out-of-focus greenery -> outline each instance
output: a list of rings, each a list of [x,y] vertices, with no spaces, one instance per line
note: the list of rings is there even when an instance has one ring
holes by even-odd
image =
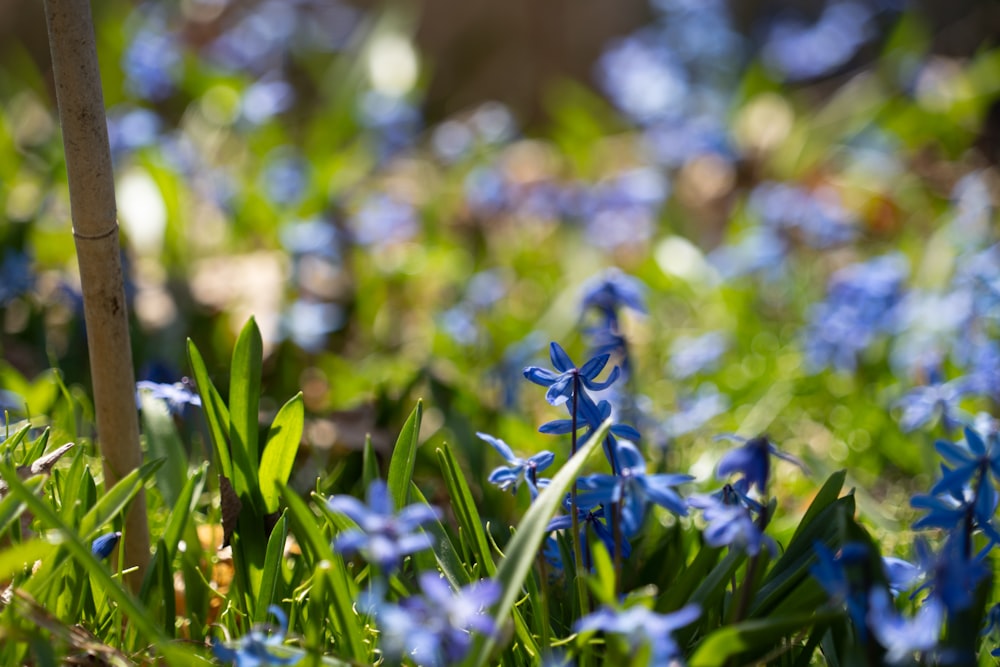
[[[737,32],[724,3],[659,2],[649,27],[608,44],[591,81],[554,81],[546,95],[547,116],[524,123],[500,103],[487,102],[444,119],[421,119],[422,96],[433,70],[414,46],[412,17],[399,10],[373,14],[331,1],[233,3],[192,0],[179,3],[97,3],[95,18],[113,156],[138,378],[172,383],[189,374],[186,339],[195,341],[212,382],[229,399],[229,355],[248,316],[259,324],[264,357],[259,422],[264,433],[287,398],[303,391],[305,430],[289,485],[301,494],[361,491],[365,437],[384,462],[417,398],[425,401],[413,480],[431,503],[448,495],[434,451],[445,443],[455,452],[493,535],[502,544],[529,502],[485,484],[497,457],[474,433],[491,432],[527,455],[557,445],[534,431],[554,410],[524,386],[522,367],[545,363],[549,341],[559,340],[577,360],[586,358],[597,316],[580,301],[589,283],[615,268],[645,284],[645,312],[627,311],[620,322],[632,369],[617,408],[642,433],[645,456],[667,471],[690,471],[706,489],[725,446],[714,435],[765,433],[809,467],[777,478],[777,531],[791,532],[821,480],[845,467],[864,520],[890,548],[910,544],[911,494],[929,488],[937,467],[933,438],[960,436],[939,413],[998,414],[1000,355],[996,316],[1000,287],[996,220],[1000,52],[986,47],[962,59],[935,54],[927,18],[878,3],[833,2],[812,25],[769,16],[751,36]],[[55,442],[77,441],[95,454],[83,324],[61,147],[49,74],[32,59],[29,43],[4,44],[0,75],[0,399],[12,422],[27,419]],[[174,432],[195,470],[213,449],[199,409],[187,407]],[[958,397],[921,397],[911,392],[963,381]],[[153,535],[169,521],[169,503],[154,500]],[[197,578],[194,555],[183,576]],[[211,507],[203,526],[220,520]]]

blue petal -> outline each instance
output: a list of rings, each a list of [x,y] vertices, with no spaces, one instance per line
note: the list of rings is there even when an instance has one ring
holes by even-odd
[[[550,357],[553,365],[556,370],[562,373],[575,369],[575,364],[566,352],[558,343],[553,341],[550,345]]]
[[[502,440],[481,432],[476,432],[477,437],[491,445],[505,460],[512,463],[519,462],[519,460],[514,453],[510,446]]]

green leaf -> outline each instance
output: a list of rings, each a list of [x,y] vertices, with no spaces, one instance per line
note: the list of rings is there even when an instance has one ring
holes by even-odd
[[[750,651],[765,651],[778,645],[782,638],[816,623],[825,623],[837,617],[840,613],[831,611],[820,614],[810,613],[756,620],[750,620],[734,625],[724,627],[710,634],[702,641],[689,661],[689,667],[723,667],[731,657]]]
[[[0,581],[7,582],[15,575],[20,573],[26,569],[30,570],[34,562],[45,558],[55,552],[56,546],[41,538],[35,538],[28,541],[17,543],[0,550]]]
[[[387,479],[387,486],[392,497],[397,510],[408,504],[410,482],[413,474],[423,410],[422,401],[418,400],[416,406],[404,424],[395,445],[390,461]]]
[[[520,523],[516,533],[507,546],[504,558],[497,569],[495,577],[502,587],[501,599],[491,608],[491,615],[499,620],[510,614],[515,602],[522,594],[521,590],[545,536],[548,522],[560,507],[564,495],[574,482],[590,455],[598,449],[611,424],[610,418],[600,426],[560,470],[545,489],[536,498]],[[473,641],[471,653],[472,664],[482,667],[488,660],[496,641],[495,637],[477,636]]]
[[[286,514],[282,514],[272,531],[268,542],[263,577],[256,605],[254,623],[264,623],[268,614],[268,607],[280,597],[278,593],[281,580],[281,564],[288,532],[288,519]]]
[[[460,534],[471,549],[476,560],[485,576],[493,576],[497,570],[477,507],[464,476],[449,446],[445,444],[437,453],[451,501],[451,506],[459,525]],[[467,562],[467,566],[472,566]]]
[[[0,535],[3,535],[10,525],[20,517],[26,509],[26,505],[11,495],[6,495],[0,501]],[[30,479],[25,481],[25,485],[32,493],[38,493],[46,481],[44,477]],[[0,582],[5,579],[0,575]]]
[[[374,480],[381,478],[379,470],[378,460],[372,442],[370,433],[366,435],[363,453],[362,468],[362,485],[366,490]]]
[[[259,404],[262,364],[262,342],[259,330],[252,316],[247,322],[238,338],[233,352],[230,373],[230,392],[229,401],[230,423],[229,435],[233,468],[232,480],[235,491],[244,503],[251,502],[256,515],[261,515],[257,473],[260,461],[258,448]]]
[[[126,506],[146,483],[165,462],[161,459],[147,462],[124,477],[109,490],[105,491],[90,510],[83,517],[80,523],[79,534],[82,539],[88,542],[94,538],[98,532]]]
[[[265,513],[270,514],[278,511],[280,495],[279,484],[286,484],[292,471],[302,436],[304,425],[304,411],[303,396],[301,392],[289,400],[278,413],[269,431],[267,441],[260,464],[258,476],[261,495],[263,500]]]
[[[219,469],[221,475],[229,479],[233,478],[232,462],[229,450],[229,441],[230,421],[229,412],[217,390],[211,380],[201,355],[192,340],[188,338],[187,343],[189,361],[199,394],[202,400],[202,406],[208,425]]]
[[[838,499],[846,478],[846,470],[840,470],[830,475],[805,512],[793,535],[792,542],[799,536],[806,526],[811,524],[821,511]]]
[[[177,501],[188,475],[188,457],[171,415],[163,400],[152,397],[146,392],[140,392],[141,418],[149,459],[164,459],[164,464],[156,473],[157,487],[167,504],[173,506]]]
[[[353,606],[357,596],[357,588],[353,580],[348,574],[342,558],[334,553],[328,540],[318,528],[317,517],[302,498],[282,484],[281,493],[287,507],[286,514],[291,525],[291,530],[299,543],[310,556],[318,577],[325,571],[329,581],[332,598],[331,606],[332,618],[344,642],[341,653],[363,662],[367,661],[368,653],[358,618]]]
[[[472,583],[472,579],[462,561],[461,556],[447,532],[446,528],[439,520],[435,520],[423,529],[435,538],[433,552],[439,567],[452,586],[456,589]],[[415,502],[428,504],[421,491],[415,484],[411,483],[410,493]]]
[[[603,542],[599,539],[590,539],[589,543],[594,573],[585,575],[589,586],[594,594],[601,603],[614,607],[617,603],[615,592],[615,586],[616,576],[611,558]]]
[[[168,638],[157,625],[146,609],[119,583],[113,579],[103,563],[97,560],[91,552],[89,544],[74,530],[62,521],[52,507],[45,501],[34,495],[22,481],[8,468],[2,471],[10,487],[10,493],[24,502],[40,521],[58,531],[63,538],[62,544],[72,556],[98,584],[107,596],[115,600],[128,618],[130,624],[148,644],[157,646],[166,661],[171,664],[187,664],[188,656],[170,643]]]

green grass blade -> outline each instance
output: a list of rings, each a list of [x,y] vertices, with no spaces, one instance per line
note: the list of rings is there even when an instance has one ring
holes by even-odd
[[[147,462],[124,477],[109,490],[103,493],[91,509],[81,519],[79,533],[82,539],[88,541],[94,538],[97,532],[123,509],[163,464],[163,459]]]
[[[395,445],[390,461],[387,478],[387,484],[397,510],[408,504],[410,483],[413,473],[423,412],[422,401],[418,400],[416,406],[404,424]]]
[[[301,441],[304,425],[304,411],[303,396],[301,391],[280,409],[270,429],[259,467],[258,481],[266,515],[278,512],[280,496],[279,484],[286,484],[291,473]]]
[[[690,667],[722,667],[733,657],[747,651],[755,651],[762,652],[779,645],[782,638],[816,623],[825,623],[837,617],[840,613],[831,611],[819,614],[811,612],[797,615],[747,621],[720,629],[707,636],[700,644],[688,663]]]
[[[424,529],[435,537],[434,556],[439,567],[452,586],[457,589],[473,582],[462,560],[460,554],[449,536],[445,527],[440,521],[435,520]],[[411,495],[415,502],[429,504],[418,487],[411,483]]]
[[[445,444],[437,452],[445,482],[451,501],[451,505],[459,525],[461,536],[470,548],[482,572],[487,576],[493,576],[497,570],[478,510],[462,471],[449,446]]]
[[[26,505],[13,496],[7,495],[0,502],[0,535],[3,535],[8,528],[21,516],[26,509]],[[41,489],[45,482],[44,477],[40,477],[32,479],[26,480],[25,484],[33,493],[37,493]],[[0,581],[3,581],[3,577],[0,577]]]
[[[30,569],[35,561],[44,559],[53,553],[58,547],[41,538],[35,538],[28,541],[17,543],[0,550],[0,582],[9,581],[13,576],[22,572],[26,569]]]
[[[373,446],[370,434],[366,434],[363,453],[362,468],[362,482],[364,489],[368,488],[372,481],[381,478],[379,467],[378,459]]]
[[[368,652],[358,617],[353,606],[357,596],[357,588],[347,571],[342,558],[333,552],[331,545],[318,526],[318,518],[303,499],[283,484],[280,488],[287,507],[287,514],[292,532],[298,541],[312,556],[317,577],[324,568],[328,573],[332,599],[330,607],[333,614],[333,619],[343,642],[343,652],[346,656],[363,662],[367,660]]]
[[[192,340],[188,339],[187,343],[188,357],[197,388],[202,401],[202,406],[207,422],[217,460],[217,464],[222,475],[232,480],[233,476],[232,462],[229,450],[229,441],[230,421],[229,412],[218,391],[212,382],[202,357]]]
[[[264,568],[264,573],[255,609],[254,623],[264,623],[267,619],[268,607],[280,597],[278,593],[281,580],[281,564],[288,532],[288,519],[286,514],[282,514],[272,530],[268,543]]]
[[[502,587],[501,598],[490,611],[495,619],[504,619],[512,611],[515,602],[522,594],[523,582],[529,573],[546,534],[546,528],[549,521],[559,508],[565,494],[576,479],[587,460],[604,438],[611,424],[610,418],[601,426],[560,470],[545,489],[536,498],[520,523],[517,532],[506,547],[505,556],[497,569],[496,579]],[[480,667],[488,661],[495,643],[495,637],[476,636],[470,654],[474,664]]]
[[[140,392],[142,430],[146,441],[148,457],[152,459],[164,459],[165,463],[156,473],[157,487],[166,503],[171,506],[175,505],[188,476],[188,457],[171,415],[164,401],[152,397],[145,392]]]
[[[254,505],[255,513],[261,516],[257,473],[260,460],[258,448],[259,405],[262,363],[262,342],[259,330],[252,316],[247,322],[238,338],[233,352],[230,373],[230,392],[229,399],[230,427],[229,434],[233,467],[232,483],[237,494],[245,503],[244,495]]]
[[[129,619],[130,624],[148,644],[156,646],[170,664],[184,664],[188,656],[169,644],[169,640],[138,601],[113,579],[104,565],[91,553],[90,546],[74,530],[64,523],[49,504],[36,496],[8,468],[3,475],[10,487],[10,493],[22,500],[41,522],[58,531],[63,537],[62,544],[72,556],[101,587],[107,596],[115,600]]]
[[[820,490],[816,495],[798,525],[792,538],[793,542],[821,511],[838,499],[846,478],[846,470],[840,470],[830,475]]]

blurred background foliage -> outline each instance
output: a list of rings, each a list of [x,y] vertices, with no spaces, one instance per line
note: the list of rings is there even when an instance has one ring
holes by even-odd
[[[549,340],[558,340],[579,360],[592,343],[580,298],[589,281],[613,266],[646,284],[646,313],[628,312],[621,323],[630,361],[630,418],[665,465],[707,478],[725,446],[712,440],[719,432],[762,433],[808,462],[817,479],[848,466],[868,517],[890,526],[912,489],[927,487],[940,410],[995,411],[1000,392],[996,307],[1000,292],[1000,250],[995,250],[1000,138],[1000,53],[994,48],[1000,14],[995,4],[862,0],[792,3],[707,0],[369,3],[310,0],[135,2],[112,0],[94,6],[140,379],[174,383],[186,375],[185,338],[195,340],[223,394],[235,335],[251,313],[260,326],[266,351],[261,424],[271,421],[282,398],[303,390],[308,420],[295,483],[307,489],[325,469],[329,488],[352,487],[366,432],[383,455],[418,396],[425,399],[423,438],[455,444],[478,481],[498,462],[473,433],[487,430],[527,453],[550,445],[533,431],[552,411],[522,387],[521,368],[544,360]],[[1,0],[0,19],[0,400],[13,417],[51,415],[57,439],[88,422],[86,343],[41,4]],[[513,498],[482,487],[493,515],[514,516]],[[433,448],[423,447],[418,462],[433,502]],[[200,414],[189,412],[184,428],[196,448],[205,440]],[[58,368],[70,388],[60,392],[49,369]],[[779,483],[813,489],[796,473]],[[960,376],[963,385],[949,396],[944,384]]]

